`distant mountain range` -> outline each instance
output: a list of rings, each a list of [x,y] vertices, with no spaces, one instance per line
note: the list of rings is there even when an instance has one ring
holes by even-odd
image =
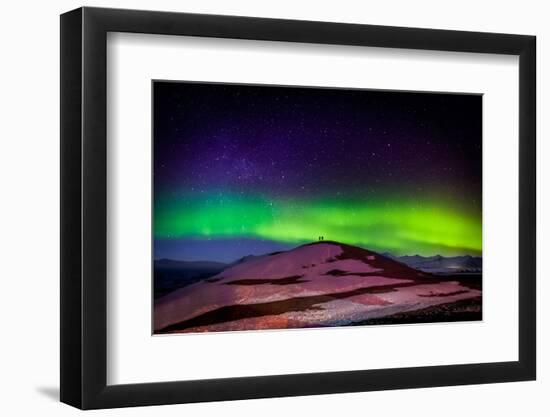
[[[426,257],[418,255],[408,256],[410,255],[397,257],[385,252],[383,255],[390,258],[405,264],[413,268],[426,272],[439,274],[444,273],[482,273],[482,258],[468,255],[463,256],[447,257],[439,255]]]
[[[154,297],[157,298],[182,287],[192,284],[201,280],[217,274],[226,268],[227,264],[218,262],[202,261],[182,261],[167,259],[154,260]]]

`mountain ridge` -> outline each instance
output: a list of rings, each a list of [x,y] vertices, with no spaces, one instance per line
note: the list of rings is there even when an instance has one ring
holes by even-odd
[[[347,252],[351,256],[362,256],[358,251],[364,251],[365,256],[381,256],[403,264],[415,270],[430,274],[482,273],[482,258],[469,255],[446,257],[441,255],[425,256],[417,254],[413,255],[395,256],[388,252],[377,252],[364,248],[334,241],[328,240],[306,243],[286,251],[281,251],[257,255],[249,254],[229,263],[203,260],[195,261],[188,261],[165,258],[154,260],[155,274],[155,299],[177,289],[187,286],[204,279],[208,279],[221,272],[234,266],[256,261],[270,257],[291,252],[300,248],[318,245],[334,245],[343,248],[344,257]]]
[[[465,255],[446,257],[441,255],[427,256],[415,255],[395,256],[389,253],[385,253],[384,255],[414,268],[425,272],[438,273],[482,273],[482,257],[480,257],[469,255]]]
[[[178,289],[155,300],[154,328],[156,333],[217,331],[315,327],[350,325],[367,320],[477,297],[481,294],[480,290],[454,279],[449,279],[418,270],[374,251],[333,241],[321,241],[299,246],[290,250],[260,257],[245,257],[214,275]]]

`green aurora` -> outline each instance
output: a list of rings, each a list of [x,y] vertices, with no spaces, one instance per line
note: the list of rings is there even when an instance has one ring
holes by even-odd
[[[154,83],[153,164],[153,250],[155,259],[163,259],[231,262],[249,255],[261,255],[324,239],[362,247],[382,253],[431,256],[482,255],[482,95],[340,89],[160,81]]]
[[[438,254],[448,256],[468,254],[480,256],[482,249],[482,234],[481,209],[474,207],[468,207],[463,203],[438,197],[408,198],[400,196],[380,195],[368,199],[352,198],[341,199],[335,198],[289,199],[266,198],[260,195],[243,195],[222,193],[196,194],[175,196],[166,194],[157,197],[154,212],[155,239],[225,239],[246,238],[268,240],[296,245],[317,240],[319,235],[329,240],[360,246],[381,252],[390,252],[395,255],[416,254],[427,256]]]

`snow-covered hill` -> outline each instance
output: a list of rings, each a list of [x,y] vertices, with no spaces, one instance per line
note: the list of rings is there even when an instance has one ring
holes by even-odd
[[[441,278],[422,272],[382,255],[364,249],[335,242],[324,241],[301,246],[289,251],[253,258],[234,264],[212,277],[180,289],[156,300],[154,315],[155,333],[243,330],[331,326],[346,325],[403,312],[480,296],[481,292],[463,285],[456,281],[441,282]]]

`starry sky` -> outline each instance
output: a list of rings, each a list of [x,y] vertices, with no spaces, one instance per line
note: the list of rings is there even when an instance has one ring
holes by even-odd
[[[250,254],[257,255],[290,248],[323,238],[394,254],[446,255],[481,255],[482,127],[482,97],[478,95],[400,92],[353,89],[294,87],[154,81],[153,86],[153,109],[154,257],[184,260],[207,260],[229,262]]]

